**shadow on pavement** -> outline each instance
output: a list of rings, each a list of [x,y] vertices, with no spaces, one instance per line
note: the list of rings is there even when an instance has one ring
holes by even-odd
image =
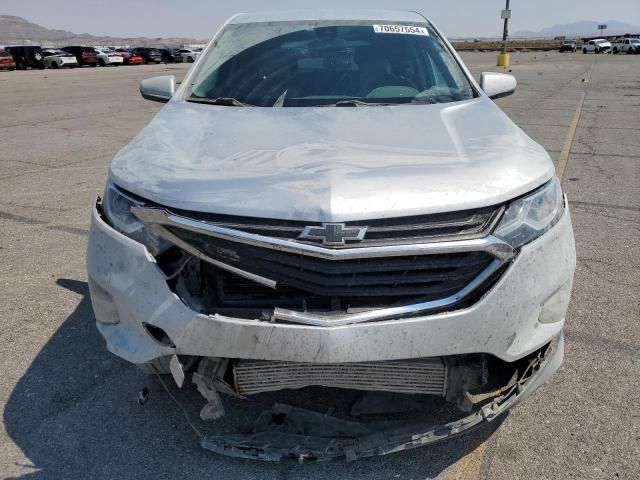
[[[4,422],[8,434],[32,464],[19,478],[40,479],[134,478],[138,479],[187,478],[287,479],[366,478],[433,478],[485,441],[499,427],[500,421],[484,426],[468,435],[420,449],[348,463],[344,461],[300,464],[294,462],[264,463],[222,457],[203,450],[180,411],[155,379],[142,374],[137,369],[109,353],[95,327],[87,283],[60,278],[58,286],[83,295],[82,300],[37,356],[11,394],[4,411]],[[220,434],[233,432],[238,423],[251,421],[261,410],[246,402],[225,400],[229,416],[207,428]],[[186,408],[191,418],[199,425],[198,412],[204,403],[192,384],[179,391],[171,385],[172,392]],[[150,391],[150,401],[142,407],[136,402],[137,392],[146,386]]]

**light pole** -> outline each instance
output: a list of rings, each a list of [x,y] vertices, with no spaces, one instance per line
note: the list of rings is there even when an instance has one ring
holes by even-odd
[[[503,35],[501,52],[498,57],[497,66],[508,67],[509,65],[509,56],[507,52],[508,37],[509,33],[508,28],[508,23],[511,16],[510,4],[510,0],[506,0],[506,6],[502,13],[501,17],[504,21]]]

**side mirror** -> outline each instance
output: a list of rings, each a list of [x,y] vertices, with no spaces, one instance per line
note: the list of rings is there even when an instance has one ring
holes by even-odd
[[[484,92],[492,99],[502,98],[513,94],[517,87],[517,79],[512,75],[489,72],[484,72],[481,76],[480,85]]]
[[[170,75],[168,76],[159,76],[143,80],[140,84],[139,90],[143,98],[149,100],[163,103],[167,103],[174,95],[176,88],[176,81],[175,76]]]

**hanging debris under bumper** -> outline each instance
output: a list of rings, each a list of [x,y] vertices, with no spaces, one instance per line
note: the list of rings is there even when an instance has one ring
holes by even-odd
[[[431,444],[463,433],[493,420],[529,396],[550,377],[561,364],[564,353],[564,342],[562,335],[551,343],[528,358],[528,362],[515,379],[503,388],[495,391],[493,397],[489,394],[470,400],[477,402],[471,414],[463,418],[440,425],[431,425],[425,420],[366,422],[343,420],[333,416],[278,403],[269,410],[262,412],[252,424],[249,432],[222,436],[205,436],[201,442],[203,448],[226,456],[267,461],[277,461],[285,459],[295,459],[299,461],[325,461],[342,458],[349,461],[367,457],[388,454]]]

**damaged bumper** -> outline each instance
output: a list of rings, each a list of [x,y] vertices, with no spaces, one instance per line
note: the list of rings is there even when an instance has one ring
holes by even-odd
[[[489,354],[507,362],[513,362],[541,348],[562,332],[571,290],[575,265],[575,249],[568,209],[558,224],[543,236],[522,249],[496,285],[471,307],[449,312],[411,318],[327,327],[242,319],[198,313],[187,306],[168,286],[166,276],[144,246],[112,229],[93,208],[87,263],[92,301],[99,329],[105,338],[109,350],[132,363],[140,364],[173,354],[207,357],[303,362],[322,364],[385,361],[479,353]]]
[[[300,461],[325,461],[342,458],[349,460],[388,454],[432,444],[467,432],[487,422],[491,422],[530,395],[546,381],[562,364],[564,352],[564,341],[562,334],[532,357],[515,382],[501,395],[480,407],[464,418],[442,425],[421,425],[419,421],[413,420],[404,423],[382,424],[348,421],[303,409],[275,403],[271,410],[263,412],[254,423],[252,433],[210,437],[206,437],[200,442],[203,448],[228,456],[255,460],[274,461],[290,458]]]

